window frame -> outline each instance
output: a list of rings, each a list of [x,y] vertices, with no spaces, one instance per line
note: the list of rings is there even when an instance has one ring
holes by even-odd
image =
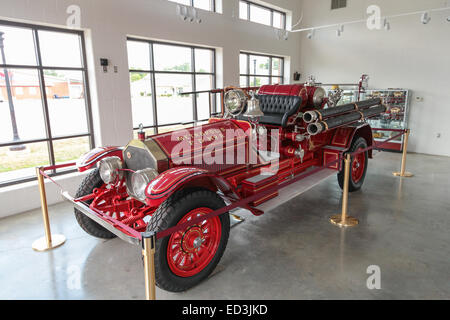
[[[156,88],[156,74],[178,74],[191,75],[192,92],[197,92],[196,77],[198,75],[208,75],[213,77],[213,89],[215,89],[217,85],[216,64],[216,48],[205,47],[194,45],[175,43],[164,41],[150,40],[132,37],[127,37],[127,41],[142,42],[149,45],[150,70],[136,69],[129,68],[129,73],[146,73],[150,74],[150,81],[152,93],[151,97],[152,101],[153,125],[143,126],[142,129],[153,129],[156,135],[158,133],[160,128],[168,127],[172,126],[192,124],[204,121],[208,119],[198,119],[198,107],[197,94],[191,94],[193,110],[193,121],[164,124],[158,124]],[[160,71],[155,70],[154,61],[154,54],[153,45],[155,44],[166,45],[187,48],[191,49],[191,71]],[[204,50],[210,50],[212,53],[212,61],[211,72],[197,72],[195,66],[195,49]],[[217,106],[216,99],[212,99],[210,95],[209,99],[210,103],[209,110],[210,117],[217,112]],[[134,127],[133,131],[139,130],[141,127]]]
[[[331,0],[331,10],[336,10],[340,9],[348,7],[347,6],[347,0]]]
[[[246,17],[245,19],[241,18],[243,20],[244,20],[255,23],[262,24],[257,22],[252,21],[250,20],[251,12],[251,6],[255,6],[260,8],[265,9],[270,11],[270,25],[263,24],[264,25],[279,29],[279,28],[274,26],[274,12],[278,13],[279,14],[283,17],[283,23],[281,29],[282,30],[286,30],[287,28],[286,12],[285,12],[271,8],[267,6],[266,6],[246,0],[239,0],[239,9],[240,11],[240,6],[241,2],[246,4],[247,12]],[[241,13],[239,11],[239,15],[239,17]]]
[[[196,0],[189,0],[190,4],[185,6],[187,6],[192,7],[198,9],[207,11],[212,12],[217,12],[216,9],[217,8],[216,4],[216,0],[209,0],[210,2],[210,6],[211,10],[207,10],[197,7],[194,5]],[[174,0],[169,0],[169,1],[180,5],[184,5],[178,2]]]
[[[240,77],[246,77],[246,87],[250,87],[250,80],[252,76],[254,78],[259,77],[270,78],[270,84],[273,84],[273,78],[281,79],[280,85],[284,83],[285,58],[280,56],[264,54],[258,54],[244,51],[240,51],[240,55],[246,55],[247,63],[246,73],[240,73]],[[250,56],[257,56],[262,57],[269,58],[269,74],[252,74],[250,71]],[[280,75],[273,75],[272,71],[273,67],[272,63],[274,58],[278,59],[282,62],[280,68]]]
[[[90,94],[84,32],[80,30],[67,29],[33,24],[9,21],[0,19],[0,25],[28,29],[32,31],[36,61],[36,65],[8,64],[7,60],[5,65],[0,60],[0,70],[7,69],[26,69],[36,71],[38,76],[40,96],[43,112],[44,125],[46,133],[46,138],[22,140],[0,143],[0,147],[9,147],[17,145],[25,145],[42,142],[46,142],[49,159],[49,166],[56,166],[55,153],[53,142],[63,140],[74,138],[88,137],[90,150],[95,147],[95,143],[92,114],[92,108]],[[45,70],[78,71],[82,73],[82,77],[84,89],[84,94],[87,128],[88,132],[78,134],[59,136],[53,136],[52,134],[49,109],[45,81]],[[80,49],[81,67],[60,67],[42,64],[42,57],[40,48],[39,31],[47,31],[79,35],[80,42]],[[36,176],[16,179],[0,182],[0,188],[8,186],[37,180]],[[58,171],[54,169],[48,171],[49,176],[58,176],[78,171],[75,169],[67,169]]]

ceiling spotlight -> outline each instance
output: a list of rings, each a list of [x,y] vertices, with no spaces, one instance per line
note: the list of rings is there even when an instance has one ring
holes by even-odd
[[[428,12],[424,12],[421,17],[421,22],[424,24],[428,24],[431,20],[431,18]]]
[[[177,14],[182,20],[186,20],[187,18],[187,7],[183,6],[178,4],[176,8],[176,12]]]
[[[278,29],[277,28],[276,33],[278,40],[288,40],[289,32],[286,30]]]
[[[338,37],[341,36],[341,35],[344,31],[344,25],[340,25],[336,31],[336,33]]]
[[[315,29],[311,29],[311,31],[307,34],[307,38],[310,39],[312,39],[314,37],[315,33]]]
[[[449,15],[446,19],[447,22],[450,22],[450,17]]]
[[[191,22],[195,21],[194,20],[198,23],[201,23],[202,22],[201,18],[198,17],[198,11],[194,8],[192,8],[192,11]]]
[[[390,29],[390,24],[385,17],[384,22],[384,29],[387,31],[391,30]]]

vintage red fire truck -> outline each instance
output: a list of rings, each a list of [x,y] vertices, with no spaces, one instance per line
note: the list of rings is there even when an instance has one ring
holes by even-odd
[[[249,95],[249,90],[230,88],[224,90],[222,116],[210,119],[207,124],[146,137],[142,132],[126,146],[97,148],[84,155],[77,163],[79,171],[91,170],[84,179],[72,201],[78,223],[90,235],[106,239],[118,236],[131,242],[137,242],[132,232],[159,231],[184,223],[230,204],[256,195],[253,200],[241,206],[256,215],[265,213],[257,207],[284,192],[276,187],[283,182],[294,178],[312,168],[327,167],[335,170],[341,189],[344,181],[341,156],[345,153],[367,148],[373,144],[372,130],[364,120],[385,111],[380,99],[369,100],[336,107],[336,95],[327,95],[323,88],[310,81],[304,84],[282,85],[266,85],[259,88],[257,94]],[[222,214],[157,240],[155,258],[156,282],[159,287],[174,292],[186,290],[194,286],[211,274],[224,253],[230,230],[229,214]],[[371,152],[367,151],[352,158],[349,191],[359,190],[364,181]],[[271,191],[258,198],[262,191]]]

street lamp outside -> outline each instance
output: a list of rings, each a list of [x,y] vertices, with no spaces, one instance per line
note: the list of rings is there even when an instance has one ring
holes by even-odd
[[[10,80],[8,71],[6,67],[4,67],[4,73],[6,89],[8,98],[10,113],[11,122],[13,131],[13,141],[15,142],[20,141],[15,114],[15,111],[12,97]],[[4,32],[0,32],[0,48],[2,59],[2,63],[6,66],[6,62],[4,50],[4,36],[3,38]],[[14,145],[9,148],[12,151],[18,151],[26,149],[25,145],[20,144],[18,145]]]

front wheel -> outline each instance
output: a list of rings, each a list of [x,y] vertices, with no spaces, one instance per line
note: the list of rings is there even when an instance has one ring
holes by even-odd
[[[98,238],[107,239],[111,239],[117,237],[115,235],[91,219],[86,216],[81,212],[76,209],[74,211],[76,219],[81,228],[86,232],[91,235]],[[78,189],[76,193],[75,198],[79,198],[93,193],[95,189],[97,189],[105,186],[100,176],[98,169],[94,169],[84,178]],[[92,200],[87,202],[89,205],[92,201]]]
[[[157,240],[155,255],[155,268],[156,284],[162,289],[173,292],[184,291],[198,284],[210,275],[223,255],[228,239],[230,227],[229,215],[227,213],[201,222],[164,238]],[[187,222],[192,219],[209,213],[225,206],[223,200],[215,193],[205,190],[180,191],[162,203],[152,217],[148,224],[147,231],[159,232],[173,226]]]
[[[349,192],[352,192],[360,190],[364,182],[367,170],[368,164],[368,153],[369,152],[365,151],[351,158],[350,171],[349,188]],[[367,143],[365,139],[361,137],[359,137],[353,141],[351,146],[348,152],[351,153],[368,148],[367,147]],[[344,184],[345,172],[345,161],[342,166],[342,170],[337,174],[339,186],[343,189]]]

